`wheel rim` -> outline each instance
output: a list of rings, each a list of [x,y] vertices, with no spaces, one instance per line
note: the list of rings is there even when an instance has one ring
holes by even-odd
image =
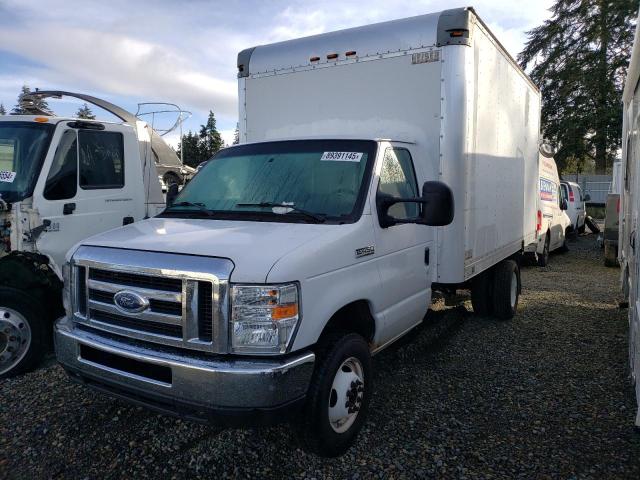
[[[329,395],[328,410],[328,416],[330,424],[333,430],[338,433],[344,433],[352,426],[355,421],[362,406],[364,395],[364,370],[360,361],[354,357],[350,357],[343,362],[336,372]]]
[[[22,361],[29,349],[31,342],[31,332],[29,324],[21,313],[9,308],[4,307],[0,307],[0,375],[4,374],[12,369]]]
[[[515,308],[517,297],[517,275],[515,271],[512,274],[510,289],[510,293],[511,307]]]

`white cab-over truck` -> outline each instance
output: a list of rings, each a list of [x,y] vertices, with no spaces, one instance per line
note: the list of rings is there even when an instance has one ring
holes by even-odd
[[[473,306],[482,314],[507,319],[515,315],[520,289],[518,258],[525,246],[534,243],[538,187],[539,92],[471,9],[457,9],[248,49],[238,54],[241,145],[222,150],[211,159],[160,216],[84,240],[67,254],[66,315],[55,324],[56,356],[72,378],[98,390],[169,413],[195,419],[248,422],[277,421],[295,414],[305,446],[323,455],[338,455],[347,449],[363,425],[372,392],[371,356],[412,330],[425,318],[434,289],[472,288]]]
[[[629,358],[631,377],[635,387],[637,406],[635,426],[640,429],[640,265],[639,246],[640,237],[638,231],[640,216],[640,21],[636,28],[634,44],[623,95],[622,170],[622,183],[620,191],[618,259],[621,267],[621,283],[623,293],[628,300],[629,330]]]
[[[164,208],[164,202],[153,158],[154,151],[162,153],[169,148],[156,134],[152,134],[148,125],[112,104],[84,95],[65,92],[40,92],[41,95],[78,97],[107,109],[122,118],[122,124],[38,115],[14,116],[0,116],[0,377],[14,375],[32,368],[51,347],[53,322],[63,313],[62,294],[62,269],[66,252],[81,239],[157,214]],[[156,138],[152,149],[151,135]]]

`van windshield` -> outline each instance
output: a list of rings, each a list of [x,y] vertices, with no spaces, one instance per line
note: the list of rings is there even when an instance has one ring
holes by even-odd
[[[47,151],[54,127],[53,125],[30,122],[4,122],[0,123],[0,197],[6,202],[16,202],[31,196]]]
[[[217,153],[184,188],[170,207],[163,212],[162,216],[199,216],[205,218],[248,219],[271,221],[327,223],[349,223],[357,220],[361,213],[377,145],[374,141],[330,140],[299,140],[241,145],[225,149]]]

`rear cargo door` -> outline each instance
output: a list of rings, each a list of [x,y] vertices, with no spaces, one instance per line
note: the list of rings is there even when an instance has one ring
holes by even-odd
[[[430,300],[430,267],[433,245],[433,229],[424,225],[402,224],[382,228],[378,219],[374,219],[375,237],[376,241],[375,254],[383,285],[380,295],[381,303],[384,310],[385,324],[381,339],[391,339],[411,328],[422,320],[427,311]],[[375,196],[388,195],[397,198],[414,198],[419,196],[418,181],[413,161],[411,146],[395,146],[386,142],[381,145],[376,171],[379,175]],[[399,203],[389,208],[389,215],[397,219],[409,219],[419,216],[419,205],[410,203]],[[376,209],[374,215],[379,215]]]

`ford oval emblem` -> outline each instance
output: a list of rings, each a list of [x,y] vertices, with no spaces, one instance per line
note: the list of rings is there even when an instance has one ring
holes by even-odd
[[[139,313],[148,308],[149,304],[148,300],[137,293],[129,290],[123,290],[118,292],[114,296],[114,303],[118,309],[125,313]]]

